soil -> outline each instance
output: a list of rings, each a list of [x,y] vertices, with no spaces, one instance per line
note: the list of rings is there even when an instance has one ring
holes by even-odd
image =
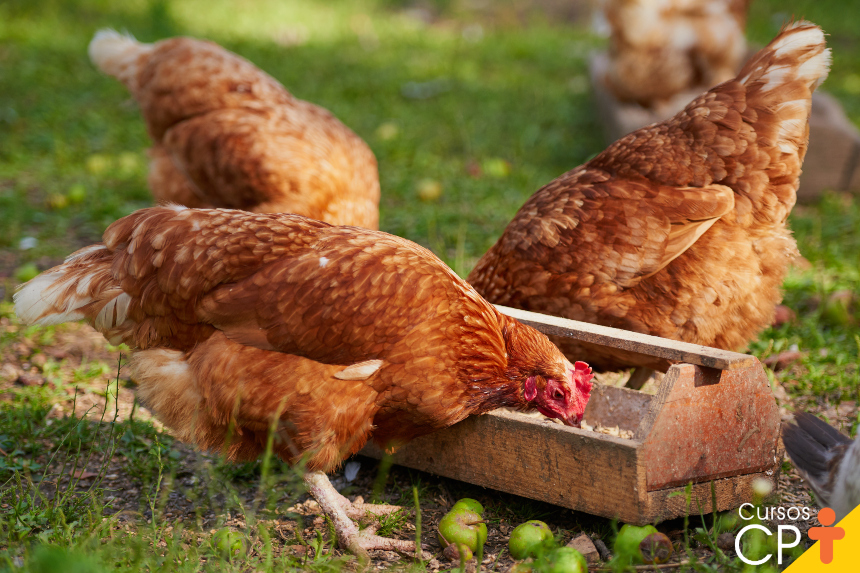
[[[507,571],[514,563],[506,551],[509,532],[518,524],[535,517],[547,522],[564,544],[584,532],[594,540],[612,538],[612,525],[608,520],[395,466],[390,473],[381,502],[396,502],[402,494],[411,501],[412,483],[421,482],[423,493],[421,503],[424,545],[434,556],[427,566],[430,571],[453,568],[457,564],[445,558],[435,536],[436,524],[457,499],[469,496],[485,505],[489,531],[483,561],[488,570]],[[120,352],[108,346],[100,334],[82,323],[59,326],[52,340],[36,341],[20,335],[19,328],[7,318],[0,318],[0,335],[15,335],[17,340],[0,348],[0,401],[14,401],[16,385],[44,385],[61,390],[46,422],[72,414],[97,424],[105,414],[105,391],[93,385],[75,389],[57,380],[74,380],[74,371],[97,361],[116,365]],[[216,465],[216,458],[174,441],[171,457],[178,458],[175,471],[161,487],[168,494],[155,502],[157,519],[169,521],[170,527],[191,523],[187,536],[204,536],[222,526],[241,529],[245,526],[244,515],[229,515],[227,497],[231,489],[246,507],[260,506],[259,475],[240,477],[224,483],[200,468]],[[59,475],[59,490],[74,487],[84,491],[98,481],[111,505],[106,512],[117,515],[119,526],[128,529],[145,527],[152,521],[152,509],[142,480],[131,472],[129,461],[120,455],[106,462],[95,456],[86,467]],[[259,517],[276,535],[276,553],[313,557],[313,548],[301,540],[314,540],[318,531],[328,532],[316,502],[304,494],[295,499],[286,493],[275,502],[276,511],[259,513]],[[765,504],[771,506],[810,508],[813,516],[818,511],[801,477],[792,469],[779,477],[779,488]],[[361,465],[355,480],[347,482],[341,470],[331,476],[332,483],[349,497],[371,499],[378,471],[378,461],[356,456]],[[146,409],[135,404],[133,382],[120,376],[119,399],[108,404],[107,419],[148,419],[164,430]],[[802,407],[846,428],[857,418],[857,404],[852,401],[835,406],[823,404]],[[373,568],[386,568],[413,557],[390,552],[371,552]],[[674,520],[657,525],[678,548],[684,544],[683,520]],[[788,421],[795,406],[778,383],[775,391],[783,419]],[[406,522],[392,536],[414,540],[414,514],[409,502]],[[734,556],[734,540],[730,533],[719,540],[727,555]],[[818,521],[792,521],[786,518],[780,523],[795,525],[804,532]],[[703,559],[713,555],[709,548],[693,544],[693,551]],[[618,384],[623,378],[610,376],[601,378],[602,383]],[[58,486],[52,481],[40,485],[48,494]],[[105,384],[116,376],[115,368],[103,377]],[[690,519],[691,529],[701,525],[698,515]],[[36,462],[49,463],[47,450]],[[60,474],[61,466],[57,462],[50,473]],[[202,495],[208,496],[206,504],[194,502]],[[475,569],[472,561],[466,570]]]

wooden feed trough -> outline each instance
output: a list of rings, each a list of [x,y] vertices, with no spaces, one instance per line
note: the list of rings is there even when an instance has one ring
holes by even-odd
[[[395,464],[629,523],[644,524],[713,510],[711,487],[715,488],[717,511],[732,509],[752,499],[752,482],[758,478],[768,479],[775,488],[782,456],[778,439],[780,416],[765,373],[756,357],[503,307],[497,309],[547,334],[567,336],[587,342],[673,361],[654,396],[625,388],[595,384],[584,418],[589,425],[618,426],[633,433],[632,440],[575,428],[520,413],[501,410],[468,419],[442,431],[416,439],[393,454]],[[361,453],[378,458],[382,456],[381,449],[369,444]],[[686,484],[692,483],[692,502],[688,508],[684,493]]]
[[[819,89],[813,94],[811,111],[809,144],[797,194],[799,202],[810,202],[816,200],[826,190],[860,192],[860,133],[844,112],[838,100]],[[682,109],[691,101],[707,90],[709,86],[704,86],[678,94],[657,110],[647,109],[637,104],[620,102],[605,86],[604,79],[609,62],[608,56],[604,51],[592,55],[589,61],[590,80],[607,142],[611,143],[631,132],[644,126],[667,119]]]

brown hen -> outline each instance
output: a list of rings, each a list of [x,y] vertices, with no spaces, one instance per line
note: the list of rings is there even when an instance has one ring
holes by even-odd
[[[802,160],[806,152],[812,91],[826,78],[831,57],[820,28],[803,21],[787,29],[747,63],[736,79],[723,83],[693,101],[675,117],[629,134],[584,165],[564,174],[535,193],[519,211],[496,244],[484,255],[468,278],[480,294],[494,303],[725,349],[739,349],[770,324],[789,263],[797,256],[796,243],[785,223],[794,204]],[[667,365],[636,355],[559,340],[559,347],[607,370],[631,365],[663,368]]]
[[[249,62],[211,42],[181,37],[146,45],[109,29],[97,32],[89,47],[90,57],[99,69],[121,80],[139,104],[154,146],[150,151],[149,185],[156,200],[183,204],[190,207],[223,207],[259,212],[281,212],[294,213],[335,224],[377,229],[380,191],[376,158],[365,142],[322,107],[295,98],[281,84]]]
[[[610,63],[606,76],[606,84],[620,100],[637,102],[647,107],[666,102],[675,95],[698,86],[709,87],[734,77],[746,53],[745,29],[748,0],[604,0],[604,10],[611,30]]]
[[[225,454],[232,460],[254,459],[264,450],[270,427],[275,427],[274,452],[290,462],[306,461],[306,482],[326,514],[333,518],[341,545],[359,553],[373,548],[414,551],[414,544],[377,537],[369,528],[360,533],[350,519],[364,512],[334,491],[323,472],[332,471],[348,456],[360,450],[369,438],[388,448],[500,406],[536,410],[574,426],[580,422],[590,392],[590,371],[584,363],[571,364],[544,335],[498,312],[429,251],[406,240],[377,231],[335,226],[295,215],[251,213],[227,210],[199,210],[171,206],[144,209],[117,221],[104,233],[104,243],[84,248],[23,286],[15,295],[16,313],[27,323],[53,324],[83,318],[114,343],[124,342],[134,349],[129,370],[139,385],[138,395],[179,438]]]

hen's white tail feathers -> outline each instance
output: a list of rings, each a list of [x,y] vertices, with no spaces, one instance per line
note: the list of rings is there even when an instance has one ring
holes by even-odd
[[[52,325],[70,321],[75,321],[85,318],[79,308],[93,301],[91,297],[86,296],[86,290],[78,292],[73,283],[69,283],[70,276],[66,275],[60,270],[42,273],[21,287],[14,295],[15,312],[22,322],[30,324]]]
[[[103,72],[119,79],[133,92],[136,88],[136,74],[140,56],[149,53],[153,48],[152,44],[141,43],[129,34],[122,34],[112,29],[102,29],[95,34],[88,47],[89,58]]]
[[[92,245],[70,255],[63,264],[39,275],[22,286],[14,295],[15,312],[25,324],[51,325],[86,319],[98,330],[110,338],[116,338],[120,326],[126,321],[131,300],[120,288],[111,275],[112,257],[103,245]]]
[[[755,85],[761,86],[761,92],[768,92],[793,82],[800,82],[808,86],[810,90],[816,89],[827,77],[832,59],[831,50],[826,47],[825,33],[817,26],[807,21],[799,21],[788,26],[767,46],[752,58],[744,67],[740,74],[740,81],[751,87]]]
[[[774,118],[778,125],[776,144],[782,152],[792,154],[803,148],[811,109],[811,93],[827,78],[831,61],[831,51],[826,47],[825,34],[818,26],[804,21],[800,21],[786,27],[774,40],[751,59],[740,72],[739,79],[746,87],[748,105],[763,111],[768,116]]]

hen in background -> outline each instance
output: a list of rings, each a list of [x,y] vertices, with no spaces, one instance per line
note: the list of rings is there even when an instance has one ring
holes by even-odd
[[[807,413],[797,413],[795,417],[796,424],[783,424],[783,439],[786,450],[794,465],[816,494],[816,500],[821,507],[830,507],[835,511],[837,523],[860,504],[860,438],[852,440],[815,416]]]
[[[737,78],[717,86],[693,101],[675,117],[628,134],[587,163],[563,175],[536,192],[521,208],[495,245],[482,257],[468,280],[489,302],[724,349],[740,349],[771,322],[789,263],[798,255],[796,243],[785,223],[795,202],[801,165],[807,147],[811,94],[827,75],[831,58],[821,28],[802,21],[787,28],[745,65]],[[636,355],[559,339],[561,349],[605,370],[636,366],[665,369],[667,365]]]
[[[97,32],[89,46],[90,58],[99,69],[123,82],[139,105],[154,145],[150,152],[149,185],[156,200],[173,202],[192,207],[223,207],[259,212],[281,212],[294,213],[335,224],[377,229],[380,191],[376,158],[365,142],[322,107],[294,98],[281,84],[249,62],[211,42],[181,37],[145,44],[109,29]]]
[[[605,78],[606,85],[619,100],[639,103],[645,107],[658,107],[680,93],[699,87],[703,90],[735,77],[746,54],[745,27],[749,0],[604,0],[602,5],[610,31],[609,65]]]
[[[144,209],[115,222],[104,233],[104,243],[88,246],[24,285],[15,295],[16,314],[26,323],[54,324],[83,318],[114,343],[124,342],[134,350],[129,367],[141,399],[181,439],[224,454],[231,460],[254,459],[265,450],[270,427],[275,429],[274,452],[289,462],[306,461],[306,485],[334,524],[340,545],[360,554],[371,548],[415,552],[414,543],[376,537],[372,528],[361,530],[351,521],[370,509],[378,515],[391,507],[354,505],[334,490],[326,475],[371,439],[389,449],[477,414],[501,407],[536,410],[570,425],[579,425],[589,396],[591,372],[585,363],[571,364],[544,335],[498,312],[429,251],[406,240],[377,231],[335,226],[295,215],[250,213],[230,210],[197,210],[171,206]]]

